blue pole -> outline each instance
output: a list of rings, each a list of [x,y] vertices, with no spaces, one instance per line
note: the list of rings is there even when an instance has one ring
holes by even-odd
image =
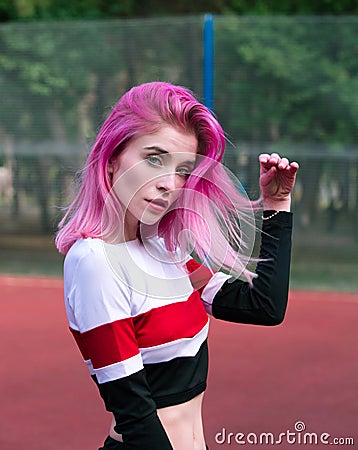
[[[203,92],[204,104],[212,111],[214,107],[214,20],[212,14],[205,14],[204,19],[203,47]]]

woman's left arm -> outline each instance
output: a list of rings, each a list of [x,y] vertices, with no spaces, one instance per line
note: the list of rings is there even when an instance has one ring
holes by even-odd
[[[295,181],[298,164],[292,163],[276,154],[268,155],[264,154],[259,156],[260,166],[260,185],[264,210],[261,240],[260,259],[256,269],[256,277],[251,285],[247,282],[239,280],[226,280],[223,284],[222,275],[214,275],[203,290],[202,295],[203,302],[214,317],[228,321],[240,323],[247,323],[259,325],[277,325],[283,321],[287,305],[289,281],[291,250],[292,216],[290,210],[291,194]]]
[[[211,313],[216,318],[231,322],[261,325],[278,325],[283,321],[287,305],[289,281],[291,246],[292,213],[283,211],[273,217],[264,220],[260,254],[260,261],[257,265],[256,272],[257,277],[253,281],[252,287],[247,281],[227,279],[222,285],[215,288],[216,276],[215,274],[203,290],[202,297],[204,302],[211,305]],[[269,218],[274,212],[269,210],[263,214]]]

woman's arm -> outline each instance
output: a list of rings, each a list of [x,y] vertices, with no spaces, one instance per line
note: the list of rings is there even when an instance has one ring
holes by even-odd
[[[269,219],[264,221],[263,226],[260,256],[261,261],[257,265],[256,272],[257,276],[253,281],[253,285],[240,280],[227,280],[217,292],[212,300],[205,295],[210,291],[210,282],[203,292],[203,300],[210,304],[213,317],[233,322],[260,325],[278,325],[283,321],[287,305],[290,267],[292,214],[288,212],[282,212]],[[265,211],[264,216],[270,216],[274,211]],[[211,283],[214,283],[214,276]]]
[[[260,166],[260,185],[264,209],[263,224],[261,239],[260,261],[257,266],[256,271],[257,276],[253,281],[253,285],[240,280],[225,280],[222,274],[215,274],[207,284],[202,293],[202,298],[207,310],[212,313],[214,317],[228,321],[261,325],[276,325],[282,322],[285,314],[287,304],[291,253],[292,216],[290,212],[291,194],[295,181],[298,164],[294,162],[292,163],[276,154],[269,155],[263,154],[259,156]]]

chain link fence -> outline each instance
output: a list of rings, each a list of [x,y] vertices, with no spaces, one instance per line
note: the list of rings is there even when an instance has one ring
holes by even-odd
[[[12,23],[0,25],[0,228],[2,242],[16,236],[52,235],[62,214],[60,207],[66,205],[74,194],[73,178],[83,163],[95,134],[112,104],[131,86],[147,81],[160,80],[186,85],[203,100],[203,16],[125,20]],[[254,198],[258,195],[258,153],[278,151],[298,161],[301,166],[293,203],[295,212],[297,252],[310,246],[345,246],[356,249],[358,234],[358,17],[240,17],[222,15],[214,19],[214,110],[227,133],[228,143],[225,162],[245,186],[250,196]]]

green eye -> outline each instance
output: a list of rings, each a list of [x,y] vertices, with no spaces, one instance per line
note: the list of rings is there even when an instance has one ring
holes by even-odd
[[[181,176],[188,178],[190,176],[191,172],[192,171],[188,168],[184,167],[180,168],[178,168],[176,172],[178,174]]]
[[[146,158],[149,163],[153,165],[161,165],[161,159],[160,155],[152,154],[154,155],[148,155],[147,158]]]

